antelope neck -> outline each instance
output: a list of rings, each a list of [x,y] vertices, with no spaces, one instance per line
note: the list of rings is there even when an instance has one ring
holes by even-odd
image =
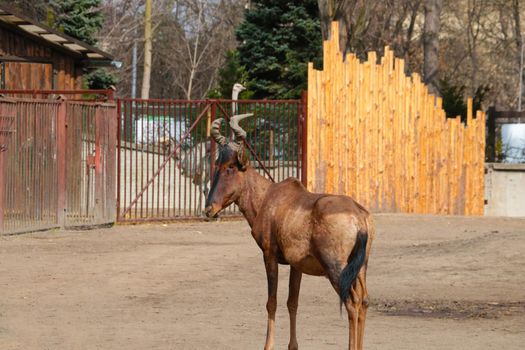
[[[262,204],[268,189],[272,184],[272,182],[259,174],[257,171],[250,167],[245,171],[245,180],[239,197],[235,202],[239,207],[251,228]]]

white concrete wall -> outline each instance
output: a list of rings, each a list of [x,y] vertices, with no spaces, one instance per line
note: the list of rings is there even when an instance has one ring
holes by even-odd
[[[485,210],[485,216],[494,216],[525,217],[525,164],[508,164],[490,163],[486,165],[485,186],[485,197],[486,201]]]

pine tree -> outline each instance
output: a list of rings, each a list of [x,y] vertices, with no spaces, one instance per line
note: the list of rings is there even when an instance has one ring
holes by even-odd
[[[97,41],[96,36],[97,31],[103,26],[103,16],[100,10],[101,0],[56,0],[52,2],[52,6],[56,15],[54,25],[65,33],[91,45],[95,45]]]
[[[238,50],[240,63],[246,70],[248,77],[248,89],[254,92],[254,98],[298,98],[302,90],[307,89],[307,65],[311,60],[318,66],[322,59],[322,42],[317,1],[313,0],[299,1],[257,0],[252,2],[251,8],[246,11],[245,19],[237,29],[236,34],[240,44]]]
[[[103,15],[100,10],[101,0],[53,0],[51,4],[54,11],[53,24],[58,29],[71,36],[91,45],[96,45],[97,41],[96,34],[103,24]],[[116,77],[101,68],[95,70],[84,76],[85,84],[89,89],[105,89],[116,84]]]
[[[236,82],[245,85],[247,81],[247,74],[244,68],[240,65],[239,58],[239,52],[236,50],[231,50],[226,53],[224,62],[218,73],[218,86],[208,94],[208,97],[213,98],[218,98],[231,99],[232,88]],[[249,99],[253,97],[251,91],[244,90],[239,94],[239,99]]]

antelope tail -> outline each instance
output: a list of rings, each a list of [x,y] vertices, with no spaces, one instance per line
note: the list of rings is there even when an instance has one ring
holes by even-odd
[[[366,249],[368,238],[368,232],[360,229],[357,234],[355,244],[348,258],[346,267],[341,272],[339,280],[339,287],[341,302],[342,303],[346,302],[350,295],[351,287],[365,261],[366,255]]]

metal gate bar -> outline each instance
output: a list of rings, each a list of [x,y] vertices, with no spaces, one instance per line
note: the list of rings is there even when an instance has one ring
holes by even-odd
[[[202,158],[206,157],[207,133],[207,126],[211,111],[208,101],[122,99],[118,101],[120,118],[119,126],[118,161],[119,166],[117,200],[118,221],[145,221],[152,217],[168,220],[194,217],[193,213],[200,210],[203,205],[203,199],[200,195],[205,177]]]
[[[243,127],[247,132],[247,146],[253,159],[252,166],[264,176],[280,181],[290,176],[302,178],[304,100],[244,100],[240,101],[224,100],[202,100],[196,101],[144,99],[117,99],[119,120],[118,133],[117,218],[118,222],[132,222],[195,219],[203,218],[204,205],[216,155],[216,146],[210,139],[210,124],[216,118],[228,119],[232,114],[253,113],[254,117],[243,120]],[[233,206],[222,214],[228,215],[240,215],[237,207]],[[223,134],[229,135],[228,123],[223,123]]]
[[[177,153],[181,147],[183,142],[189,135],[191,131],[195,128],[197,124],[202,118],[205,113],[209,110],[209,106],[206,106],[204,110],[200,114],[190,127],[188,131],[183,135],[181,139],[174,148],[168,155],[164,160],[157,170],[154,172],[152,176],[137,195],[135,199],[131,203],[123,212],[122,216],[126,216],[130,211],[132,207],[136,205],[138,200],[142,197],[150,185],[152,185],[155,179],[164,169],[166,165]],[[149,158],[147,158],[148,167],[149,169]],[[146,200],[146,206],[149,204]],[[190,160],[190,167],[191,165],[191,158]],[[158,204],[158,197],[157,202]],[[149,124],[148,127],[149,130]],[[158,213],[158,207],[157,210]]]

